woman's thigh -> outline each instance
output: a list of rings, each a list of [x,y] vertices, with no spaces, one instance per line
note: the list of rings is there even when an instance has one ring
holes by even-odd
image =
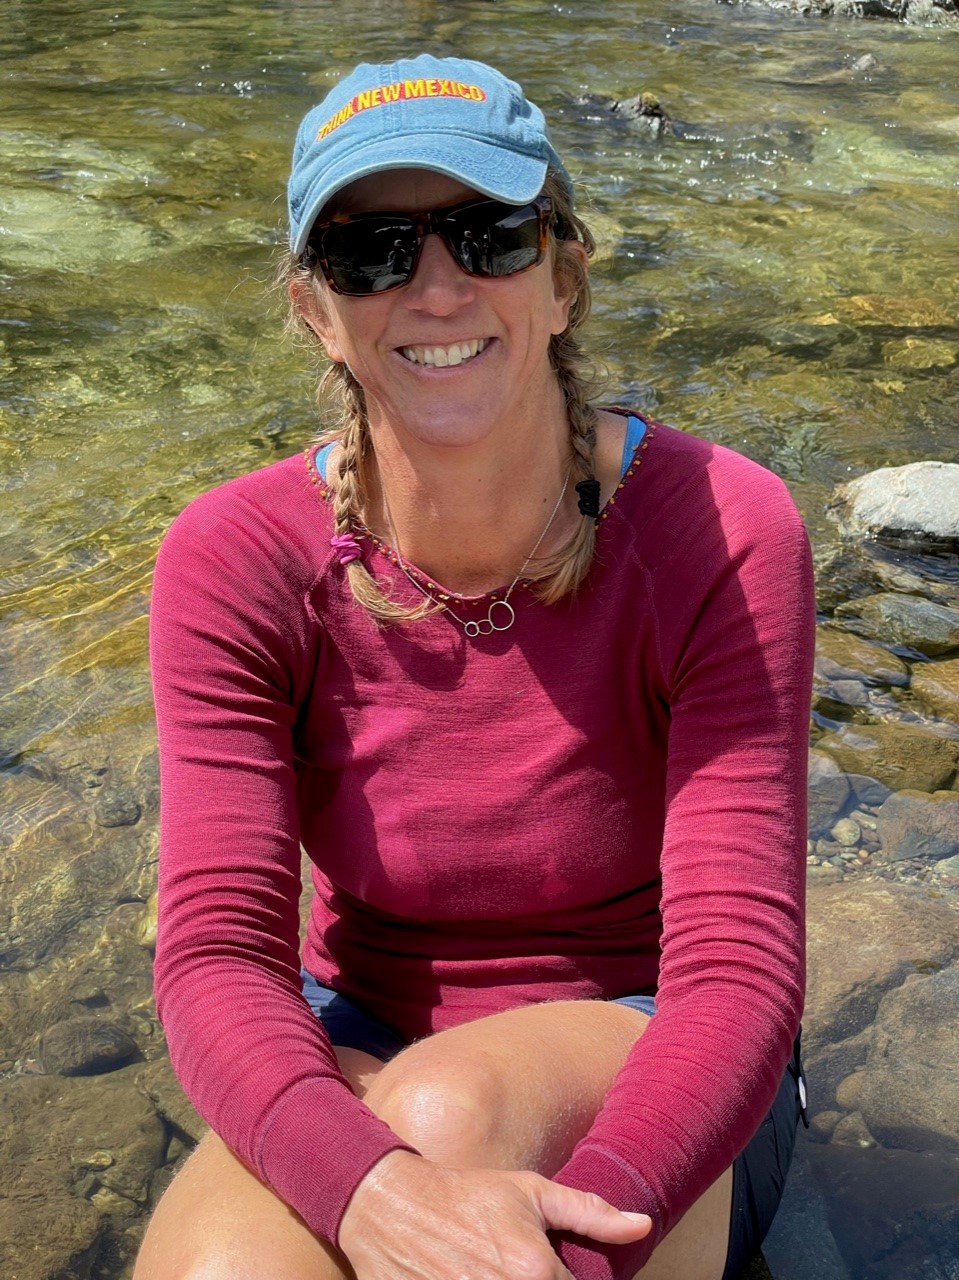
[[[211,1132],[204,1137],[167,1189],[150,1221],[137,1261],[133,1280],[339,1280],[345,1273],[340,1254],[318,1239],[294,1211],[263,1184],[229,1150],[218,1136]],[[355,1049],[336,1049],[340,1068],[360,1097],[383,1064],[378,1059]]]

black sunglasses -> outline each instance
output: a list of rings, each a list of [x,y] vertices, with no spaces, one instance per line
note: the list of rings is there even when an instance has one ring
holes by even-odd
[[[455,262],[468,274],[481,277],[499,277],[517,274],[540,263],[545,255],[553,204],[548,196],[540,195],[527,205],[517,206],[483,198],[420,214],[380,212],[338,215],[313,225],[301,262],[310,269],[319,265],[330,288],[337,293],[357,297],[380,293],[406,285],[414,274],[425,236],[434,232],[444,240]]]

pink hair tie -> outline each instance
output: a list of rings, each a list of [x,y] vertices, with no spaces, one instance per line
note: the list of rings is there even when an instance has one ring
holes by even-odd
[[[336,550],[339,561],[342,565],[346,566],[353,561],[360,558],[362,553],[360,546],[352,534],[334,535],[330,540],[330,545]]]

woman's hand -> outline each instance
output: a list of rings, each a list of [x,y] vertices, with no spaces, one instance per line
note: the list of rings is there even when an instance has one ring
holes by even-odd
[[[359,1184],[340,1223],[339,1244],[360,1280],[566,1280],[569,1275],[545,1234],[549,1229],[566,1230],[605,1243],[630,1243],[643,1238],[652,1226],[647,1215],[622,1213],[597,1196],[563,1186],[534,1173],[440,1166],[407,1151],[393,1151],[383,1158]]]

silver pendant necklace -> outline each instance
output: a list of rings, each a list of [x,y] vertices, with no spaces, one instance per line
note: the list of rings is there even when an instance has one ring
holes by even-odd
[[[567,472],[562,489],[546,524],[539,537],[501,599],[493,599],[488,607],[486,617],[476,621],[467,621],[458,616],[445,601],[437,598],[418,581],[405,566],[391,514],[384,491],[382,495],[384,509],[398,559],[400,569],[416,589],[435,605],[444,610],[456,621],[469,639],[500,632],[509,631],[516,619],[515,611],[509,601],[511,595],[550,529],[568,490],[570,476]]]

